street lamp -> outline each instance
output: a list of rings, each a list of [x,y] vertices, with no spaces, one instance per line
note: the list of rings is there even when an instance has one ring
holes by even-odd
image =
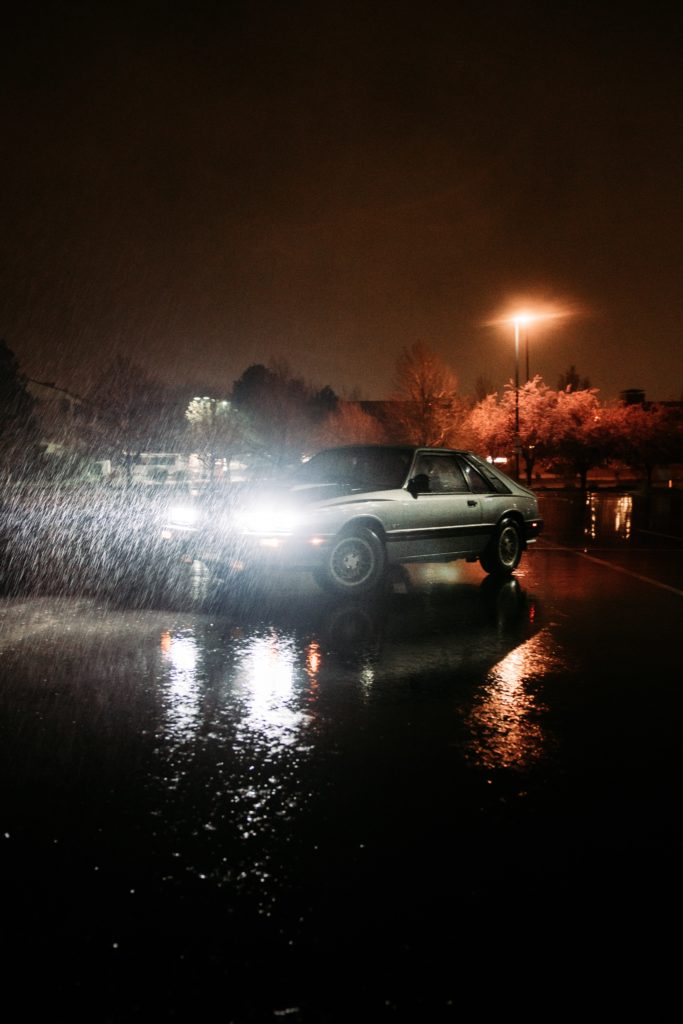
[[[541,303],[534,302],[532,305],[485,322],[487,326],[514,326],[515,358],[515,473],[519,479],[520,444],[519,423],[519,414],[520,370],[519,366],[520,358],[520,342],[521,328],[525,329],[524,335],[526,370],[526,381],[530,381],[528,325],[533,322],[556,320],[570,316],[577,312],[577,308],[568,306],[560,307],[543,302]]]

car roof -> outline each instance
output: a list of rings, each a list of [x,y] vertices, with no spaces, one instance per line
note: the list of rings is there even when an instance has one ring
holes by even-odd
[[[459,449],[424,445],[400,444],[357,443],[359,444],[334,445],[319,449],[317,453],[325,451],[336,451],[383,450],[388,451],[392,450],[399,451],[422,451],[437,452],[463,455],[472,453],[464,449]]]

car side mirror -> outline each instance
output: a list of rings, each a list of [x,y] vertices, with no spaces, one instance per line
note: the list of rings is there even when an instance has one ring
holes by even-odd
[[[430,491],[429,477],[423,472],[408,480],[407,489],[413,498],[417,499],[418,495],[422,493],[426,493]]]

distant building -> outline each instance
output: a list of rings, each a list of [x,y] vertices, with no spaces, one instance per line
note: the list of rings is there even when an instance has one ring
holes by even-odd
[[[631,389],[626,389],[621,391],[619,396],[622,403],[628,405],[645,404],[645,391],[637,388],[633,388]]]

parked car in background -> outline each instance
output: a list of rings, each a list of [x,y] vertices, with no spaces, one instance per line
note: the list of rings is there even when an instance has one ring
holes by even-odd
[[[543,528],[535,494],[471,452],[408,446],[354,445],[322,450],[275,484],[233,487],[222,495],[170,508],[161,535],[179,557],[196,558],[235,573],[261,572],[271,567],[310,570],[321,587],[343,594],[359,594],[374,590],[391,564],[424,561],[478,560],[487,574],[510,575],[516,568],[527,545],[535,540]]]

